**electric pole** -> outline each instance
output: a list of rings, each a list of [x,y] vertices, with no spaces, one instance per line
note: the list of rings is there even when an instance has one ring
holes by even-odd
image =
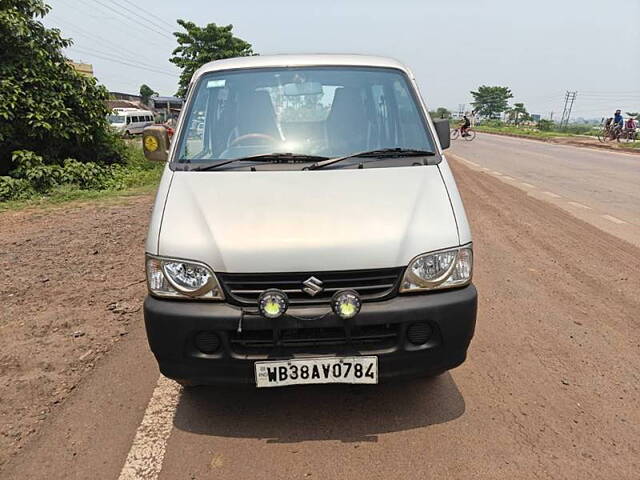
[[[570,118],[572,107],[577,95],[577,91],[567,91],[565,94],[565,101],[562,115],[560,123],[560,127],[567,126]]]

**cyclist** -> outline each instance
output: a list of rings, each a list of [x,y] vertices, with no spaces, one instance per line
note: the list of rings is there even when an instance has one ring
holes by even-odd
[[[471,127],[471,123],[465,112],[463,116],[463,120],[461,123],[460,130],[461,134],[463,137],[468,136],[467,129]]]
[[[636,130],[637,126],[636,120],[632,117],[629,117],[626,122],[625,125],[625,130],[629,132],[633,132]]]
[[[618,138],[622,131],[624,126],[624,120],[620,109],[616,109],[611,126],[611,133],[610,138],[614,139]]]

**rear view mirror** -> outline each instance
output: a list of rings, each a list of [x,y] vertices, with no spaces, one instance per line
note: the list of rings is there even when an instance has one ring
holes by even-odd
[[[446,149],[450,147],[450,125],[448,119],[433,119],[434,126],[442,149]]]
[[[143,129],[143,147],[145,156],[149,161],[166,162],[168,159],[169,139],[167,130],[164,126],[158,125],[152,125]]]

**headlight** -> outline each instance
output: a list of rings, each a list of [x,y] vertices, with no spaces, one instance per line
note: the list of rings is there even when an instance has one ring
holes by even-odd
[[[463,247],[420,255],[412,260],[406,270],[400,288],[400,292],[406,292],[450,288],[466,285],[471,282],[473,266],[473,256],[471,244]]]
[[[161,297],[180,298],[187,297],[214,300],[219,300],[223,299],[222,291],[216,278],[211,269],[202,263],[177,259],[158,257],[147,255],[146,260],[146,266],[148,287],[151,294]]]

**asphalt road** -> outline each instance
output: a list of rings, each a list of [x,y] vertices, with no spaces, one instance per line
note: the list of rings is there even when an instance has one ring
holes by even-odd
[[[332,479],[496,479],[531,478],[568,479],[636,478],[640,469],[640,409],[636,406],[640,390],[640,365],[637,315],[640,310],[640,249],[576,217],[571,210],[553,205],[563,199],[579,202],[631,224],[638,214],[623,204],[639,196],[630,188],[620,191],[621,201],[608,201],[605,192],[592,195],[598,201],[568,193],[581,191],[570,166],[580,158],[601,155],[601,162],[631,162],[605,153],[480,137],[472,143],[455,145],[453,151],[468,160],[451,160],[472,225],[476,259],[475,281],[480,295],[478,327],[465,365],[434,379],[362,388],[339,386],[258,390],[199,388],[186,392],[160,377],[145,340],[140,313],[129,334],[104,358],[24,448],[0,472],[0,478],[17,479]],[[555,178],[548,163],[558,162],[572,179]],[[545,169],[526,168],[526,158],[544,158]],[[583,178],[597,178],[595,158]],[[621,177],[625,186],[634,172],[632,164]],[[560,195],[534,197],[530,191],[536,189]],[[524,181],[535,188],[514,184]]]
[[[467,161],[468,166],[496,176],[509,183],[528,192],[532,196],[548,201],[582,219],[606,231],[640,246],[640,154],[622,153],[598,149],[569,146],[488,134],[479,134],[473,142],[458,140],[453,142],[452,152]]]

